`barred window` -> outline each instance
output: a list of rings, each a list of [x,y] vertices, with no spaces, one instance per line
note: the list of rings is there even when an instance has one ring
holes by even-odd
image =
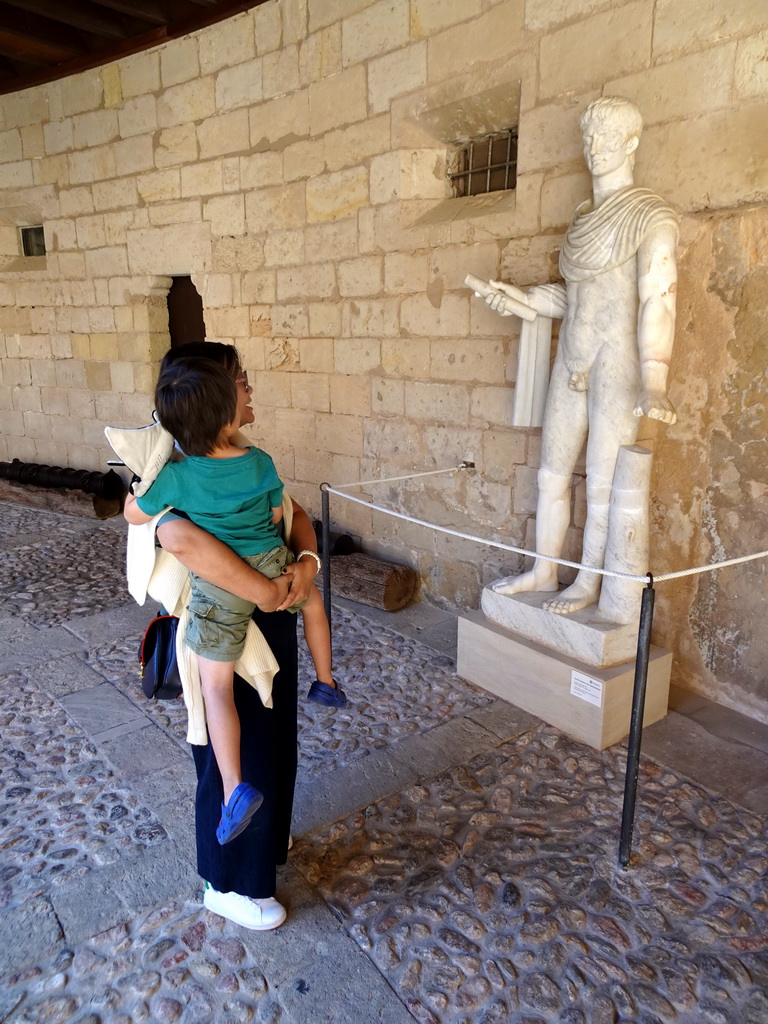
[[[42,226],[28,226],[20,228],[20,232],[23,256],[28,257],[32,257],[45,256],[46,252],[45,244],[44,231]]]
[[[516,176],[518,128],[511,128],[504,131],[496,132],[470,140],[459,148],[457,155],[456,169],[450,176],[456,197],[473,196],[498,191],[515,189],[516,183]]]

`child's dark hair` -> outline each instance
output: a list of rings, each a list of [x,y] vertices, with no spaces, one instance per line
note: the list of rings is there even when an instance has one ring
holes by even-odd
[[[213,450],[224,426],[234,420],[237,407],[237,396],[235,378],[219,363],[211,359],[182,357],[170,362],[161,372],[155,391],[155,404],[158,421],[176,440],[186,455],[207,456]]]

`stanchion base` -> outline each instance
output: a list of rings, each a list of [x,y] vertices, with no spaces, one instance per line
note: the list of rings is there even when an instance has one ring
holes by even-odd
[[[634,675],[634,659],[608,668],[596,668],[548,649],[504,629],[477,612],[459,618],[457,671],[459,675],[551,724],[576,739],[596,749],[603,749],[623,739],[629,733]],[[652,646],[649,664],[644,721],[646,726],[664,717],[667,711],[672,658],[671,652]]]

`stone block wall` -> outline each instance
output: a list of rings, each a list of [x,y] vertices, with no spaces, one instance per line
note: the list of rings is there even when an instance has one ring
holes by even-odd
[[[166,296],[172,275],[190,274],[203,299],[208,338],[236,343],[256,384],[255,440],[272,452],[295,497],[317,514],[319,481],[345,482],[476,462],[476,474],[367,488],[363,493],[424,520],[515,544],[531,544],[539,431],[511,429],[518,326],[491,313],[462,286],[466,272],[528,284],[557,278],[557,248],[576,204],[590,194],[577,128],[580,111],[599,94],[621,93],[638,102],[646,121],[635,178],[671,200],[685,217],[680,284],[705,302],[711,280],[730,278],[725,255],[754,260],[738,299],[755,303],[759,256],[744,256],[748,219],[768,198],[767,71],[768,9],[757,0],[706,6],[692,0],[271,0],[251,11],[174,42],[67,79],[0,98],[0,457],[103,469],[105,424],[136,425],[149,421],[154,373],[168,342]],[[473,607],[485,582],[518,569],[521,559],[443,536],[339,500],[333,503],[337,525],[362,537],[367,549],[416,565],[432,600]],[[455,138],[520,124],[517,190],[477,199],[452,199],[446,175]],[[684,607],[670,612],[664,638],[679,654],[678,681],[754,710],[760,701],[702,639],[719,602],[704,603],[692,634]],[[671,389],[682,415],[713,389],[727,405],[737,400],[699,350],[712,320],[681,316]],[[699,502],[679,535],[687,498],[659,489],[654,549],[674,569],[710,549],[690,542],[706,518]],[[719,478],[724,450],[737,466],[760,423],[727,407],[718,426],[728,441],[696,448],[712,482]],[[721,326],[734,353],[765,347],[753,317],[723,301]],[[693,451],[683,423],[657,440],[657,478],[682,483],[676,462]],[[45,225],[47,256],[31,261],[19,257],[17,227],[38,222]],[[754,502],[740,511],[740,536],[748,548],[760,543],[759,503],[765,485],[755,476]],[[751,667],[766,658],[765,642],[750,625],[738,648]],[[715,211],[728,210],[728,245],[704,245]],[[584,486],[575,487],[570,554],[580,551]]]

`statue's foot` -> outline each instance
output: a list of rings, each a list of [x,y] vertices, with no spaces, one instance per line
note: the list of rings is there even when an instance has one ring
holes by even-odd
[[[573,584],[553,598],[546,601],[542,604],[543,609],[559,615],[567,615],[589,606],[597,601],[599,593],[599,577],[595,577],[595,582],[581,582],[577,579]]]
[[[501,595],[510,596],[518,593],[538,591],[547,592],[555,592],[558,588],[557,578],[548,573],[544,574],[534,569],[519,575],[502,578],[490,584],[490,589]]]

